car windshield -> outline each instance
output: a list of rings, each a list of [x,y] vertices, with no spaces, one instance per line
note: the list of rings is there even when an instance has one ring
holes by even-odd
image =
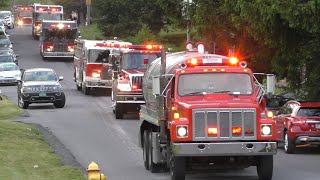
[[[109,62],[108,59],[110,52],[109,50],[101,49],[91,49],[89,50],[88,61],[91,62],[107,63]]]
[[[3,12],[1,13],[0,11],[0,19],[3,19],[8,16],[11,16],[11,14],[7,12]]]
[[[0,44],[11,44],[11,41],[7,38],[5,38],[1,39],[0,37]]]
[[[0,64],[0,71],[12,71],[19,70],[18,66],[14,64]]]
[[[186,74],[180,75],[178,82],[178,94],[181,96],[204,95],[202,94],[219,94],[223,93],[234,94],[250,95],[254,93],[253,92],[252,80],[249,74],[243,73],[203,73],[199,74]]]
[[[307,107],[302,107],[304,108],[300,108],[298,111],[297,116],[308,117],[316,116],[320,116],[320,107],[313,107],[315,108]]]
[[[147,64],[149,64],[159,57],[161,55],[157,53],[125,53],[127,54],[123,54],[122,67],[124,69],[145,69],[147,68]]]
[[[66,40],[66,41],[70,40],[74,41],[72,40],[76,39],[77,33],[77,29],[65,29],[61,30],[57,29],[46,29],[43,31],[44,41],[57,41]]]
[[[52,14],[44,13],[37,13],[35,17],[36,20],[59,20],[63,19],[60,17],[63,15],[59,14],[55,14],[51,13]]]
[[[0,63],[9,62],[14,62],[14,60],[12,56],[0,56]]]
[[[56,72],[50,71],[28,71],[30,72],[25,72],[23,76],[23,80],[26,81],[57,81],[57,77],[55,73]]]

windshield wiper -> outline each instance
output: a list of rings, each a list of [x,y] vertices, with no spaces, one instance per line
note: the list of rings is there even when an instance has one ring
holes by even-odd
[[[206,92],[202,91],[196,91],[198,92],[193,92],[185,94],[182,96],[186,96],[199,95],[203,95],[208,94]]]
[[[230,94],[231,91],[223,90],[225,91],[216,91],[211,93],[226,93]]]

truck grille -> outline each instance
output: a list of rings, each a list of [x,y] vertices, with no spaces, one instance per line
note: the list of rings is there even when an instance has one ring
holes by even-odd
[[[137,89],[142,89],[142,82],[143,76],[132,76],[131,79],[131,84],[134,85],[132,84],[137,85]]]
[[[60,43],[56,43],[55,45],[54,43],[54,52],[67,52],[68,51],[68,47],[67,44]]]
[[[192,111],[193,119],[193,140],[196,141],[224,140],[256,140],[256,111],[254,108],[240,109],[218,109],[196,109]],[[217,135],[213,136],[208,135],[208,128],[217,128]],[[237,134],[237,133],[232,134],[232,128],[241,127],[241,133]]]

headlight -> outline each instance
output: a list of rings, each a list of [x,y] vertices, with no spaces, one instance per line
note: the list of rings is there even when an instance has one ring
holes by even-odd
[[[18,23],[19,26],[22,26],[23,25],[23,21],[19,20]]]
[[[188,126],[184,125],[183,126],[179,125],[176,127],[177,137],[180,138],[184,138],[188,137]]]
[[[53,86],[53,91],[61,91],[62,90],[62,86],[60,85],[55,85],[57,86]]]
[[[16,74],[15,77],[20,77],[20,74]]]
[[[32,88],[30,87],[22,87],[21,89],[21,93],[28,93],[32,91]]]
[[[92,73],[92,77],[97,78],[101,77],[100,76],[100,73],[94,72]]]
[[[118,90],[123,91],[131,91],[131,89],[130,84],[123,84],[119,83],[117,86]]]
[[[13,48],[12,43],[11,45],[10,43],[9,48]]]
[[[262,124],[261,127],[261,135],[264,136],[271,136],[272,134],[272,125],[268,124]]]

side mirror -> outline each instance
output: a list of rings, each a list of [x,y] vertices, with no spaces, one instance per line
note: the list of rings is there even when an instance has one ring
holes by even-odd
[[[11,44],[14,44],[13,40],[12,42],[11,40]],[[10,36],[10,35],[9,34],[9,36]]]
[[[271,74],[267,74],[267,93],[272,93],[270,94],[274,93],[275,89],[275,75]]]
[[[152,80],[153,81],[152,86],[152,91],[153,95],[160,95],[161,91],[160,93],[160,77],[153,77]]]
[[[63,76],[59,76],[59,81],[62,81],[64,79]]]
[[[19,57],[19,54],[15,54],[16,57]]]

